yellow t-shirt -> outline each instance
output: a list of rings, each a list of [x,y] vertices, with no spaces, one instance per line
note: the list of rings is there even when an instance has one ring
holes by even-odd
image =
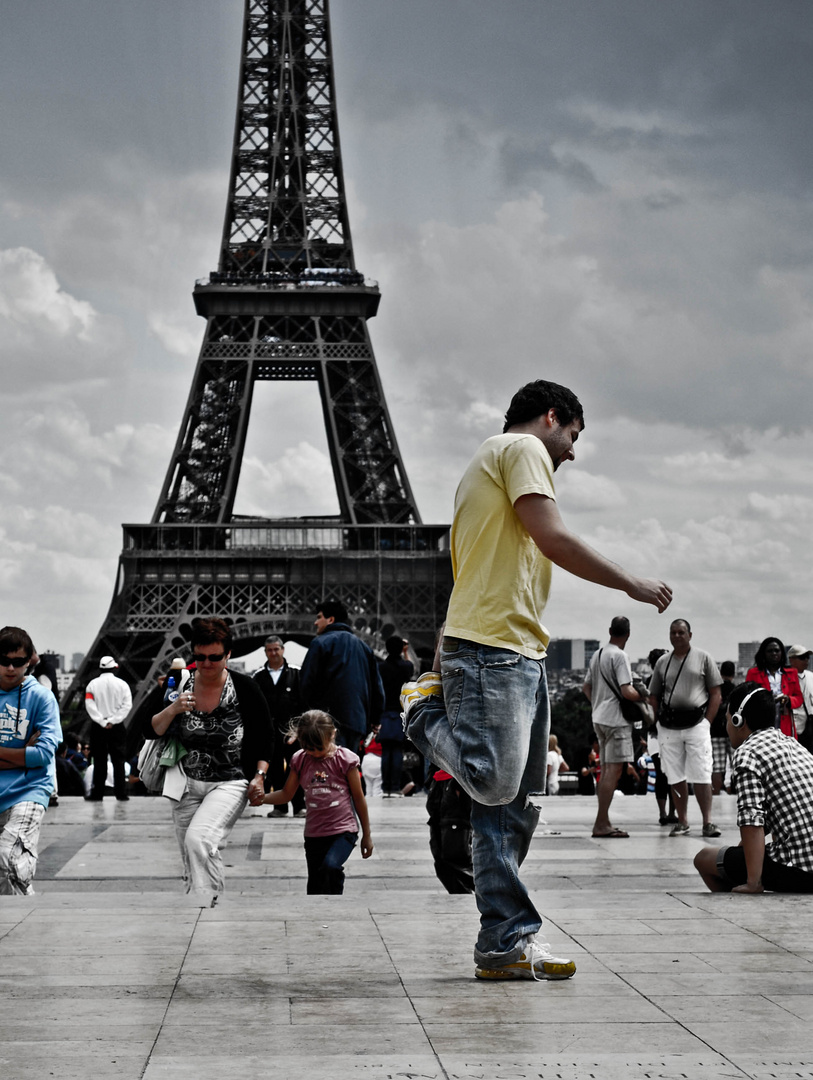
[[[489,438],[478,450],[462,478],[456,494],[451,540],[454,583],[444,635],[511,650],[537,660],[545,656],[550,635],[540,621],[550,592],[552,563],[543,555],[520,522],[513,505],[524,494],[541,494],[555,500],[552,461],[543,443],[531,434],[504,434]]]

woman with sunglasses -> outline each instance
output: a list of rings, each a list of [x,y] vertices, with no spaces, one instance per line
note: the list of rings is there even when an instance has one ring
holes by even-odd
[[[148,697],[142,709],[142,729],[146,738],[158,738],[170,730],[187,751],[181,762],[187,778],[187,788],[172,813],[183,862],[185,886],[193,901],[201,906],[213,906],[224,887],[224,870],[220,851],[249,801],[257,805],[264,797],[264,782],[273,748],[273,731],[269,710],[261,690],[250,677],[228,669],[232,640],[229,626],[220,618],[206,618],[193,621],[191,643],[195,670],[178,699],[163,707],[164,688],[159,686]]]

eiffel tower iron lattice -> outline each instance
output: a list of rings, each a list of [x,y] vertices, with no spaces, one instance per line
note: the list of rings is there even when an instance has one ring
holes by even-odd
[[[126,526],[114,596],[105,623],[62,703],[66,722],[79,718],[82,690],[103,655],[112,653],[135,688],[135,707],[171,658],[186,651],[189,624],[195,616],[217,614],[233,622],[236,656],[253,650],[270,632],[307,643],[318,604],[329,596],[344,601],[356,629],[375,646],[397,631],[417,646],[430,646],[452,590],[447,525],[422,525],[397,446],[369,336],[367,320],[376,314],[381,293],[355,267],[346,203],[335,101],[328,0],[246,0],[237,112],[228,198],[218,269],[194,286],[195,310],[206,319],[206,329],[180,432],[151,524]],[[314,380],[318,384],[340,511],[337,517],[254,519],[235,517],[233,512],[256,381]]]

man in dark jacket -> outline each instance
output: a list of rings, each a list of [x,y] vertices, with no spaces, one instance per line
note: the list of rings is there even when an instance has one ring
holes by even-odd
[[[302,666],[300,688],[304,708],[320,708],[330,713],[337,725],[337,742],[355,752],[359,751],[360,742],[380,715],[384,705],[384,693],[376,659],[371,650],[353,634],[344,605],[336,601],[325,601],[319,608],[314,624],[317,635],[311,644]]]
[[[292,666],[284,659],[284,644],[279,636],[269,636],[265,642],[266,664],[253,675],[268,704],[276,734],[265,790],[281,790],[287,777],[290,760],[299,747],[298,743],[288,743],[286,737],[290,721],[300,710],[300,669]],[[301,786],[292,799],[294,816],[304,816],[305,798]],[[271,817],[287,817],[289,808],[286,804],[275,808],[267,815]]]

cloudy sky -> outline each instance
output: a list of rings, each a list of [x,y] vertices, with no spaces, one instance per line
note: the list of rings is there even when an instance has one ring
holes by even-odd
[[[517,386],[539,376],[565,382],[582,397],[588,422],[576,460],[557,473],[559,504],[566,523],[611,558],[674,586],[673,613],[691,618],[697,645],[733,658],[737,642],[775,634],[787,642],[813,642],[810,538],[813,527],[813,359],[813,22],[806,0],[332,0],[332,21],[342,143],[357,265],[381,284],[383,300],[371,334],[401,449],[425,521],[448,521],[457,478],[480,440],[500,429],[503,409]],[[5,466],[0,472],[0,622],[27,625],[40,649],[85,651],[102,623],[112,592],[123,522],[147,522],[153,513],[193,373],[203,328],[189,296],[195,279],[215,268],[227,188],[242,20],[241,0],[26,0],[0,0],[0,355]],[[276,515],[337,508],[315,385],[259,385],[236,510]],[[667,642],[667,619],[609,592],[558,574],[546,623],[554,636],[603,636],[612,614],[632,616],[634,657]]]

